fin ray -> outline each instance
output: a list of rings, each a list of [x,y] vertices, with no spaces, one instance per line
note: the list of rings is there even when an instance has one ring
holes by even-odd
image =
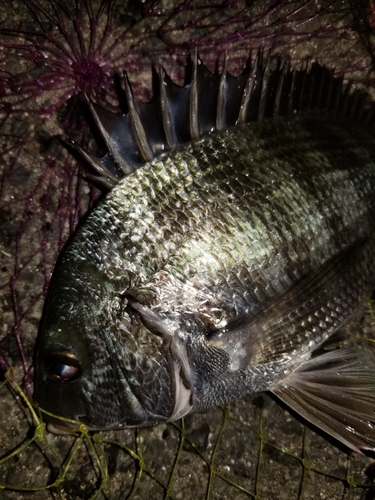
[[[320,428],[355,451],[366,450],[375,450],[375,362],[370,356],[364,357],[362,352],[351,349],[338,349],[307,361],[280,383],[271,389],[276,396],[311,423]]]
[[[109,152],[109,158],[114,164],[108,169],[120,171],[122,177],[128,175],[160,154],[192,140],[196,140],[216,130],[222,130],[237,123],[241,124],[264,119],[275,116],[292,115],[296,112],[323,110],[336,113],[356,121],[360,119],[367,124],[374,121],[374,104],[370,107],[365,93],[359,91],[353,92],[350,83],[344,86],[342,78],[334,77],[332,72],[316,63],[312,64],[310,68],[299,71],[291,68],[287,57],[271,57],[270,51],[264,52],[259,49],[252,65],[248,63],[247,68],[241,76],[235,77],[227,73],[225,59],[221,74],[211,73],[199,59],[196,50],[192,58],[192,78],[189,84],[181,87],[173,83],[163,69],[160,62],[158,71],[152,71],[159,76],[159,95],[149,103],[143,103],[136,99],[125,76],[125,90],[129,111],[125,114],[109,112],[94,104],[90,104],[91,111]],[[85,159],[95,168],[102,163],[100,159],[95,159],[86,155]]]
[[[306,354],[314,350],[340,327],[350,311],[354,311],[358,303],[358,297],[351,297],[346,291],[350,282],[357,281],[357,264],[364,258],[365,240],[359,240],[353,244],[339,252],[316,269],[307,274],[299,281],[286,290],[262,303],[253,311],[238,318],[223,328],[211,334],[208,342],[226,351],[230,355],[234,365],[245,369],[252,365],[262,365],[288,357],[295,351],[303,349],[302,342],[305,346]],[[367,288],[365,283],[361,281],[363,290],[357,293],[365,299]],[[310,339],[315,340],[310,345]]]

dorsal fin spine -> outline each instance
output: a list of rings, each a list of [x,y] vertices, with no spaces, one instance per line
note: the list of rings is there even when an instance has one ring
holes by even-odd
[[[239,112],[237,123],[242,124],[246,122],[246,116],[249,105],[250,99],[254,89],[256,80],[259,61],[260,56],[258,51],[252,70],[249,74],[243,94],[243,96]]]
[[[311,108],[312,106],[314,90],[315,90],[316,78],[316,76],[313,72],[312,77],[309,90],[308,104],[308,108]]]
[[[350,92],[352,84],[352,82],[348,82],[346,86],[345,85],[344,98],[343,110],[342,112],[344,116],[348,116],[348,110],[350,98]]]
[[[247,74],[243,74],[236,78],[227,73],[227,59],[225,54],[221,75],[211,74],[205,67],[197,67],[201,64],[196,50],[192,58],[192,80],[186,87],[179,87],[171,81],[159,61],[157,71],[159,78],[159,96],[150,104],[139,102],[134,96],[129,83],[125,77],[125,90],[129,110],[127,114],[116,115],[89,103],[93,117],[110,152],[102,159],[93,158],[81,151],[84,157],[100,174],[100,182],[106,185],[114,185],[121,176],[129,174],[161,153],[171,150],[184,143],[200,139],[202,135],[231,126],[274,116],[289,115],[299,112],[317,109],[348,117],[367,125],[373,122],[375,105],[369,109],[367,95],[362,92],[352,93],[350,83],[343,87],[343,77],[334,77],[332,72],[315,63],[311,64],[307,61],[304,69],[290,69],[290,58],[271,58],[271,53],[258,50],[252,65],[248,65]],[[73,146],[80,152],[78,145]]]
[[[270,52],[268,51],[266,55],[266,63],[264,72],[261,76],[262,80],[261,92],[259,106],[258,116],[258,120],[263,120],[263,119],[265,115],[265,109],[266,105],[267,93],[269,85],[270,69]]]
[[[173,149],[177,144],[174,136],[171,121],[169,110],[168,101],[166,90],[165,75],[165,71],[160,62],[159,62],[158,66],[158,70],[160,86],[160,103],[162,120],[168,148]]]
[[[285,80],[285,76],[288,70],[288,61],[285,61],[283,65],[281,76],[279,80],[277,89],[276,94],[274,106],[274,115],[277,116],[280,114],[280,102]]]
[[[333,86],[333,78],[331,78],[330,81],[329,89],[327,93],[327,96],[325,106],[325,107],[328,111],[330,106],[332,96]]]
[[[339,92],[338,92],[336,97],[334,109],[335,113],[337,114],[339,113],[339,109],[340,101],[342,97],[341,93]],[[341,78],[340,87],[342,90],[343,81],[342,77]]]
[[[198,140],[199,138],[198,109],[198,62],[197,49],[195,49],[193,60],[193,74],[190,91],[190,102],[189,113],[190,133],[192,140]]]
[[[124,175],[130,174],[133,170],[131,166],[124,157],[121,153],[115,141],[112,141],[110,136],[105,128],[102,123],[97,113],[93,104],[89,102],[90,111],[97,126],[105,142],[110,154],[114,161],[120,168]]]
[[[226,85],[227,77],[227,56],[225,52],[222,72],[220,78],[219,90],[218,94],[216,114],[216,130],[223,130],[225,126],[224,119],[224,115],[226,95],[227,83]]]
[[[109,189],[117,183],[120,179],[116,176],[102,164],[100,160],[86,153],[86,151],[80,147],[77,143],[68,137],[65,137],[64,141],[69,146],[79,153],[82,158],[95,170],[101,175],[99,176],[94,176],[86,173],[86,178],[90,178],[95,180],[104,186]]]
[[[319,87],[318,98],[317,103],[318,101],[318,106],[323,109],[325,108],[325,104],[326,103],[322,104],[323,96],[323,90],[326,77],[326,73],[323,73],[323,75],[321,79]]]
[[[288,109],[287,113],[290,114],[292,114],[293,113],[294,103],[293,99],[294,95],[295,84],[296,78],[296,69],[293,69],[291,77],[290,91],[288,97],[288,105],[287,109]]]
[[[137,110],[136,105],[136,101],[133,94],[130,84],[126,76],[125,77],[125,89],[131,122],[134,130],[138,146],[141,154],[145,161],[152,161],[153,157],[154,157],[147,141],[144,129]]]

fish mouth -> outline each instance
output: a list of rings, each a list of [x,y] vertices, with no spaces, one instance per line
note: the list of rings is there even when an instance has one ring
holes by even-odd
[[[77,418],[82,418],[77,416],[76,419],[69,419],[61,416],[55,415],[42,408],[39,407],[39,411],[41,412],[43,420],[46,424],[47,431],[53,434],[60,435],[64,435],[79,431],[83,427],[81,426],[87,427]]]
[[[79,428],[78,427],[62,425],[50,422],[48,422],[46,426],[47,431],[55,435],[66,435],[71,433],[71,431],[79,430]]]

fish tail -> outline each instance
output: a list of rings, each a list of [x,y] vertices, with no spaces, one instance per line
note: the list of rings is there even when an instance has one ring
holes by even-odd
[[[375,361],[372,356],[359,350],[349,349],[339,349],[315,357],[304,363],[279,384],[271,388],[272,392],[285,403],[311,423],[334,437],[356,452],[363,450],[375,450]]]

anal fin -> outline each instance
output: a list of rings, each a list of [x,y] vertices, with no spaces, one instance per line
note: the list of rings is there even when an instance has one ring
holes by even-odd
[[[270,389],[280,399],[307,420],[337,439],[356,452],[363,450],[370,450],[375,451],[375,361],[372,357],[354,349],[339,349],[316,357],[304,363],[279,384]]]

